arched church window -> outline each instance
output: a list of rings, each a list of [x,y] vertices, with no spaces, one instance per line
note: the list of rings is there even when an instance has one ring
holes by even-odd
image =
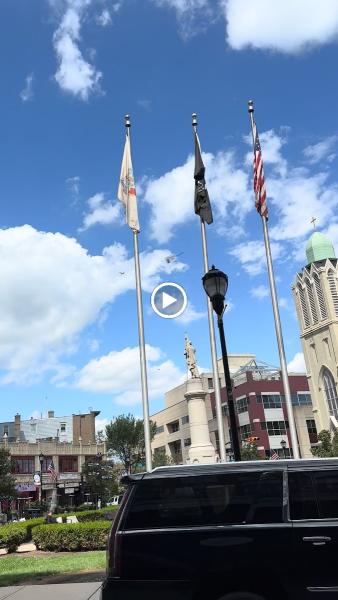
[[[336,385],[332,374],[329,370],[325,368],[323,372],[323,385],[328,406],[330,414],[334,416],[338,419],[338,398]]]
[[[306,301],[304,289],[302,288],[301,284],[298,284],[297,289],[298,287],[298,292],[301,306],[302,314],[304,322],[305,327],[309,327],[310,325],[310,321],[308,307]]]
[[[317,297],[321,319],[326,319],[327,317],[327,312],[325,300],[320,280],[318,275],[314,273],[314,284]]]
[[[315,324],[318,323],[318,314],[314,296],[312,284],[310,283],[309,279],[305,280],[307,292],[310,308],[312,321],[314,325]]]
[[[336,316],[338,316],[338,295],[337,291],[336,280],[334,272],[330,269],[328,272],[328,280],[332,298],[333,302],[334,310]]]

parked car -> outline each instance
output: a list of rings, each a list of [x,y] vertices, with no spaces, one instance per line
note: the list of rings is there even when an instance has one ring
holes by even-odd
[[[262,461],[205,465],[160,467],[149,473],[124,477],[127,488],[110,533],[107,555],[107,575],[102,588],[102,600],[129,600],[135,598],[170,600],[291,600],[338,598],[338,459],[332,459]]]
[[[123,496],[124,495],[117,495],[113,497],[106,503],[106,506],[116,506],[120,504],[122,500]]]

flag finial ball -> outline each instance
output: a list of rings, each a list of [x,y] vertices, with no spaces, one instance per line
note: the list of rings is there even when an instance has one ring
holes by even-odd
[[[197,115],[196,113],[192,113],[192,125],[195,126],[197,125]]]
[[[249,100],[248,103],[248,109],[249,113],[252,112],[254,112],[253,100]]]
[[[130,127],[131,126],[130,121],[130,116],[131,115],[127,114],[125,116],[125,125],[126,127]]]

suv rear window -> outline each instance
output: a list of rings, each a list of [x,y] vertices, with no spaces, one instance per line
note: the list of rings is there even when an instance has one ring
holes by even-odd
[[[132,497],[131,505],[124,524],[124,530],[139,529],[233,524],[283,522],[283,499],[282,472],[277,472],[266,473],[254,472],[178,478],[143,480],[137,486]]]

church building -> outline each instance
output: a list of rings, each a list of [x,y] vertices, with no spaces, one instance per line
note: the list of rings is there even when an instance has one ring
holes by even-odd
[[[338,426],[338,396],[337,392],[338,374],[338,270],[337,261],[332,243],[326,236],[316,230],[310,238],[306,247],[307,264],[297,275],[292,289],[295,301],[301,334],[301,339],[312,400],[314,417],[318,431],[325,429],[335,430]]]

